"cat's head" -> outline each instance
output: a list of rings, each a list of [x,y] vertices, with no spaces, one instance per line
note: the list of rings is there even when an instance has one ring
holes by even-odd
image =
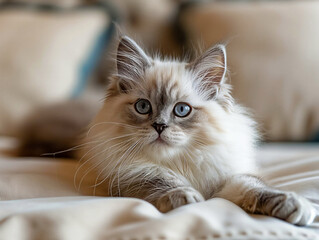
[[[133,40],[127,37],[123,37],[119,44],[117,52],[117,72],[113,77],[107,95],[104,108],[100,117],[99,122],[110,123],[108,127],[113,131],[112,136],[124,141],[130,139],[132,144],[126,146],[131,146],[135,143],[140,152],[151,154],[156,157],[161,158],[166,155],[185,154],[185,149],[199,148],[214,144],[214,130],[216,134],[222,131],[214,114],[219,115],[229,110],[232,100],[229,94],[229,86],[226,82],[226,54],[224,45],[217,45],[209,49],[195,60],[189,63],[169,60],[162,60],[148,56]]]

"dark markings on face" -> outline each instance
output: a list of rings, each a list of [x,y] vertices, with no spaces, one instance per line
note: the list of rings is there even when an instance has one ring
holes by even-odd
[[[158,117],[165,109],[169,103],[170,96],[168,96],[167,92],[164,85],[162,85],[160,89],[160,91],[158,91],[158,93],[156,97],[157,98],[153,101],[157,103],[156,106],[153,107],[157,109],[156,110],[157,116],[155,116],[155,118]]]
[[[160,120],[161,118],[160,117],[166,109],[170,102],[171,96],[168,94],[167,87],[164,83],[160,83],[156,80],[152,80],[148,90],[147,99],[151,102],[152,106],[152,115],[148,120],[152,122],[157,121],[162,121]]]
[[[159,123],[174,124],[180,126],[183,130],[191,129],[195,125],[200,123],[201,113],[200,108],[194,108],[193,112],[190,116],[180,119],[174,115],[173,111],[173,107],[177,102],[181,101],[187,97],[180,92],[178,82],[174,81],[172,84],[169,79],[162,79],[162,81],[158,81],[158,79],[154,79],[149,82],[149,87],[147,91],[141,89],[137,92],[137,96],[147,99],[151,102],[152,108],[152,112],[147,115],[141,115],[137,113],[134,107],[128,106],[123,116],[131,124],[135,125],[147,124],[152,125],[155,121]]]
[[[123,115],[123,118],[127,120],[129,123],[135,125],[133,124],[139,125],[144,123],[149,122],[152,117],[152,113],[147,115],[141,115],[135,111],[134,107],[131,107],[127,106],[126,110]],[[129,104],[132,105],[134,104]]]
[[[124,117],[132,124],[138,125],[148,123],[150,125],[156,121],[158,123],[175,124],[179,126],[184,130],[191,129],[195,125],[200,123],[201,113],[201,107],[194,107],[192,115],[184,118],[179,119],[175,116],[173,112],[173,107],[174,103],[180,101],[177,99],[172,99],[172,97],[168,95],[171,90],[171,88],[167,90],[163,84],[159,90],[153,90],[153,94],[150,100],[152,105],[152,113],[145,115],[141,115],[137,113],[135,109],[131,107],[127,107],[123,117]],[[170,112],[164,113],[162,112],[167,110],[167,106],[170,106]],[[134,105],[134,102],[129,104]],[[177,86],[172,85],[176,88]],[[166,116],[164,115],[169,114]]]

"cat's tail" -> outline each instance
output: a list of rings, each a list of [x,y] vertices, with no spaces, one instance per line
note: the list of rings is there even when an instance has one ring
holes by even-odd
[[[98,104],[94,104],[90,101],[70,100],[71,101],[62,102],[37,109],[30,114],[24,121],[18,132],[19,143],[17,153],[20,156],[31,156],[62,157],[75,157],[77,146],[79,143],[82,135],[86,130],[92,119],[98,110]]]

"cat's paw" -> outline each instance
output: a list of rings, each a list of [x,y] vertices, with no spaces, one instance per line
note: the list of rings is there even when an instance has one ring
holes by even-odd
[[[264,207],[268,215],[282,219],[290,223],[297,225],[303,226],[311,224],[313,222],[316,215],[316,210],[309,201],[293,192],[285,192],[281,193],[275,194],[271,196],[263,196],[266,198],[264,199],[265,203]]]
[[[205,200],[201,193],[200,193],[196,190],[194,188],[188,187],[182,187],[184,188],[179,188],[173,189],[169,191],[164,194],[157,200],[156,205],[157,209],[162,212],[164,213],[176,208],[184,205],[203,201]]]

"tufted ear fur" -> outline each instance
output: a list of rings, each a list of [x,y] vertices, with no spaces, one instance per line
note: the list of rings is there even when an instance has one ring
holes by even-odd
[[[216,93],[220,87],[225,81],[227,69],[226,62],[226,51],[224,45],[216,45],[209,49],[205,52],[188,66],[191,70],[195,73],[196,77],[197,84],[201,93],[205,95],[207,99],[212,99],[216,94]]]
[[[133,84],[141,79],[144,73],[146,67],[150,66],[151,60],[137,43],[130,38],[124,35],[119,43],[117,51],[117,57],[116,61],[117,65],[117,75],[119,80],[118,85],[120,92],[126,92],[131,89]]]

